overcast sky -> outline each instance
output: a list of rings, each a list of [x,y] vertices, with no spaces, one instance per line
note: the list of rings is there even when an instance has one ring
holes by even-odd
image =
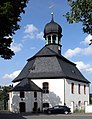
[[[61,54],[67,58],[71,61],[77,64],[78,69],[80,70],[85,77],[86,78],[91,82],[92,82],[92,45],[89,46],[89,42],[92,38],[92,36],[87,34],[84,34],[82,30],[82,26],[81,23],[69,24],[68,24],[66,20],[63,16],[69,9],[69,4],[68,6],[67,0],[30,0],[26,9],[25,10],[26,14],[22,14],[22,19],[20,23],[21,27],[16,33],[13,37],[13,42],[11,46],[12,50],[16,51],[15,52],[15,56],[10,60],[5,60],[1,58],[0,59],[0,85],[6,85],[11,84],[11,82],[19,73],[25,65],[27,62],[26,60],[34,55],[45,45],[45,40],[43,37],[43,31],[45,26],[51,19],[51,12],[54,12],[54,20],[61,25],[62,29],[62,33],[63,37],[62,36],[61,41],[62,47]]]

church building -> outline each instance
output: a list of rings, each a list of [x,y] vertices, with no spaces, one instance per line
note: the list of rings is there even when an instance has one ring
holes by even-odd
[[[89,86],[90,82],[83,76],[81,72],[77,69],[76,64],[70,61],[63,56],[62,57],[61,51],[61,47],[62,47],[61,43],[62,33],[62,29],[60,25],[54,21],[53,14],[50,22],[45,25],[44,32],[44,36],[46,43],[44,47],[32,57],[27,60],[27,64],[24,67],[20,73],[13,81],[13,83],[18,83],[11,91],[9,94],[9,110],[12,112],[25,112],[42,111],[46,108],[51,107],[57,105],[65,105],[69,107],[70,107],[72,112],[76,109],[80,109],[84,110],[85,109],[85,105],[89,104]]]

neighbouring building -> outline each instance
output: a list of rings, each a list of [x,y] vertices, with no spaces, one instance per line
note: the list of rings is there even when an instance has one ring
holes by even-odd
[[[16,85],[9,93],[9,100],[10,98],[9,103],[9,107],[8,107],[11,112],[17,112],[15,113],[20,112],[29,112],[38,111],[42,110],[42,92],[41,88],[40,88],[33,82],[27,79],[22,80],[18,85]]]
[[[44,47],[37,53],[32,57],[27,60],[27,63],[23,69],[20,73],[13,81],[13,83],[19,83],[11,90],[10,95],[9,107],[10,111],[12,111],[16,112],[16,110],[19,112],[31,112],[35,110],[40,110],[41,112],[44,108],[57,105],[66,105],[71,108],[72,113],[75,109],[84,109],[85,105],[89,104],[89,85],[90,83],[82,74],[77,68],[75,64],[64,57],[61,53],[61,49],[62,45],[61,46],[62,29],[60,25],[54,21],[53,14],[50,22],[45,25],[44,32],[44,36],[46,43]],[[21,95],[23,96],[21,99]],[[36,109],[33,108],[37,107],[36,108]],[[22,107],[23,109],[20,108]]]

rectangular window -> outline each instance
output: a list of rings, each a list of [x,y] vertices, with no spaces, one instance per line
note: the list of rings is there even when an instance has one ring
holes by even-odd
[[[56,42],[56,35],[54,35],[52,37],[54,45]]]
[[[43,85],[43,93],[49,93],[49,83],[48,82],[44,82]]]
[[[86,85],[84,85],[84,94],[86,94]]]
[[[20,98],[24,98],[25,96],[23,91],[21,91],[20,94]]]
[[[37,98],[37,92],[34,92],[34,98]]]
[[[74,83],[71,83],[71,93],[74,94]]]
[[[80,95],[80,84],[78,84],[78,92]]]
[[[51,44],[51,36],[48,36],[48,44]]]

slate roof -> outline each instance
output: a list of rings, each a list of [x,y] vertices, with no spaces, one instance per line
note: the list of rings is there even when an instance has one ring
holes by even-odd
[[[41,92],[42,90],[42,89],[38,87],[35,83],[27,79],[23,79],[20,83],[15,86],[11,91],[37,91]]]
[[[45,46],[38,52],[38,53],[29,59],[26,61],[28,61],[27,63],[21,72],[13,81],[14,82],[20,81],[26,78],[31,79],[50,79],[52,78],[53,80],[57,78],[64,78],[77,81],[88,83],[90,83],[81,73],[78,69],[77,70],[76,64],[75,64],[67,59],[61,55],[50,49],[49,47]]]

